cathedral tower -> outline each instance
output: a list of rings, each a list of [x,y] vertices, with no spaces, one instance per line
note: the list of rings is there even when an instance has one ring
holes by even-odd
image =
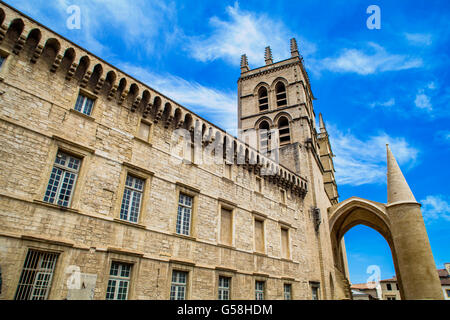
[[[328,197],[332,204],[337,203],[338,196],[335,182],[331,148],[324,124],[319,134],[316,129],[316,116],[313,106],[314,97],[306,70],[295,39],[290,39],[291,58],[274,63],[270,46],[265,48],[265,66],[253,69],[249,68],[247,58],[245,54],[241,57],[241,73],[238,83],[238,124],[240,131],[239,135],[241,139],[246,141],[261,151],[266,152],[282,164],[298,174],[311,178],[320,172],[322,177],[320,182],[325,184]],[[313,171],[313,166],[318,169]]]

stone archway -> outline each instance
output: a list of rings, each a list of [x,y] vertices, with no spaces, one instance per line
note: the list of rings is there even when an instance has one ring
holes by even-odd
[[[353,227],[360,224],[370,227],[379,232],[385,239],[390,247],[400,293],[402,299],[443,299],[436,268],[420,210],[420,204],[406,201],[384,204],[355,197],[352,197],[331,207],[329,211],[329,223],[331,242],[336,274],[336,286],[341,294],[346,293],[343,297],[336,296],[336,298],[349,298],[349,283],[345,276],[345,265],[343,247],[341,241],[345,233]]]
[[[342,251],[341,241],[344,235],[353,227],[361,224],[369,227],[375,230],[381,234],[387,242],[390,248],[401,295],[403,299],[403,289],[401,281],[401,276],[398,271],[397,262],[391,229],[391,222],[384,204],[356,197],[352,197],[330,208],[329,215],[329,222],[331,242],[333,250],[333,256],[335,263],[336,273],[345,277],[345,267],[344,254]],[[350,288],[341,288],[349,285],[348,278],[336,284],[340,287],[340,292],[349,292]]]

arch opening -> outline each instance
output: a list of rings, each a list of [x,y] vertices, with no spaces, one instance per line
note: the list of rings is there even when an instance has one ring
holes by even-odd
[[[271,137],[270,126],[268,122],[266,121],[262,121],[259,125],[258,129],[259,133],[258,138],[259,136],[259,141],[260,151],[264,153],[268,152],[269,149],[270,151],[270,143]]]
[[[277,107],[282,107],[287,105],[287,98],[286,87],[284,83],[280,81],[280,82],[277,83],[275,88],[276,94]]]
[[[258,101],[259,109],[260,111],[264,111],[269,109],[268,100],[268,92],[266,87],[261,87],[258,91]]]
[[[350,280],[348,278],[347,259],[345,251],[345,245],[343,242],[344,235],[356,226],[363,226],[371,228],[381,235],[387,243],[390,250],[400,293],[400,297],[404,297],[400,275],[398,271],[398,264],[391,229],[391,224],[384,205],[358,198],[351,198],[333,207],[329,215],[329,221],[330,233],[336,276],[333,291],[336,296],[345,296],[349,299],[351,295],[349,286]]]
[[[290,128],[289,121],[286,117],[282,116],[278,121],[279,139],[280,146],[288,144],[291,142],[290,133]]]

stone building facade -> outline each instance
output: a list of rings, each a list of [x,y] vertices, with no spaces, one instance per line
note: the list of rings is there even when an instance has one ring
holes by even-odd
[[[335,291],[335,274],[326,217],[327,208],[337,200],[337,195],[327,195],[324,185],[333,181],[327,180],[320,152],[309,82],[298,53],[287,61],[268,65],[266,82],[279,77],[287,90],[287,102],[282,110],[292,133],[279,162],[259,152],[252,145],[232,136],[160,93],[133,78],[3,3],[0,7],[0,52],[2,64],[0,72],[0,137],[1,141],[0,176],[0,259],[3,283],[0,299],[95,299],[116,298],[139,299],[167,299],[177,297],[189,299],[217,299],[224,296],[233,299],[332,299],[338,295]],[[258,70],[249,70],[240,77],[241,111],[247,114],[255,111],[246,106]],[[179,149],[177,130],[185,129],[193,140],[200,139],[200,146],[188,143],[188,156]],[[205,161],[219,158],[226,161]],[[192,155],[193,162],[184,161]]]
[[[388,205],[353,197],[339,203],[332,158],[333,154],[322,117],[317,131],[312,90],[295,39],[291,39],[291,58],[273,63],[270,48],[266,48],[266,66],[250,70],[246,56],[242,56],[238,90],[238,123],[241,130],[236,138],[157,91],[130,76],[0,1],[0,264],[2,280],[0,299],[351,299],[343,234],[358,223],[369,225],[383,234],[391,247],[402,297],[410,299],[436,299],[442,296],[437,275],[427,271],[435,268],[420,210],[393,156],[388,149]]]

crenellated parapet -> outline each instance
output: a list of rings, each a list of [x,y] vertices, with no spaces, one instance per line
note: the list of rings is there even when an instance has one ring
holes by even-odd
[[[43,64],[50,75],[62,81],[73,83],[86,90],[110,102],[112,107],[123,107],[169,130],[186,129],[190,134],[193,142],[196,135],[201,137],[202,146],[206,147],[213,143],[223,146],[223,154],[224,160],[231,152],[234,164],[242,166],[249,171],[284,189],[290,189],[293,194],[304,197],[308,190],[307,180],[291,171],[247,144],[192,112],[156,90],[139,81],[35,21],[0,1],[0,45],[8,54],[17,56],[31,65]],[[244,72],[248,69],[247,57],[243,57],[241,68]]]

